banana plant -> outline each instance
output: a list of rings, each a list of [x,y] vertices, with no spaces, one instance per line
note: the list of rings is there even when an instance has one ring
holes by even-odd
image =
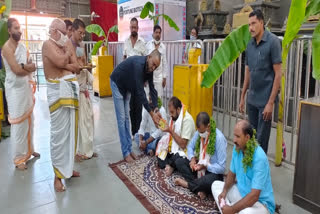
[[[155,15],[154,6],[154,4],[148,1],[144,6],[140,14],[140,18],[143,19],[147,18],[147,17],[152,20],[153,20],[155,26],[158,23],[159,19],[161,16],[168,22],[169,26],[173,28],[177,31],[179,31],[180,30],[176,23],[167,15],[165,14],[159,14]]]
[[[287,58],[289,50],[294,39],[298,38],[298,33],[303,23],[307,21],[310,16],[320,14],[320,0],[292,0],[289,13],[285,35],[282,44],[282,70],[281,87],[279,109],[279,114],[277,128],[276,154],[275,163],[277,165],[281,165],[282,157],[283,127],[283,118],[285,86],[285,76],[287,69]],[[213,57],[207,70],[205,71],[203,80],[201,86],[209,88],[218,80],[221,75],[238,57],[245,49],[250,39],[250,35],[248,31],[248,26],[244,25],[231,33],[222,43]],[[312,44],[312,64],[313,68],[312,75],[316,80],[320,80],[320,24],[319,22],[313,33]],[[237,44],[240,40],[241,44]],[[244,32],[245,29],[248,33]]]
[[[207,70],[204,73],[204,77],[201,84],[202,87],[211,88],[215,82],[219,79],[222,74],[239,56],[246,48],[249,41],[250,41],[251,37],[248,24],[241,26],[235,30],[230,33],[221,44],[211,60]]]
[[[11,0],[5,0],[5,3],[3,4],[0,3],[0,48],[2,48],[2,47],[8,39],[9,37],[9,35],[7,29],[7,20],[11,11]]]
[[[91,52],[91,56],[96,55],[98,51],[102,44],[106,45],[104,46],[107,47],[108,47],[108,41],[110,32],[111,33],[117,33],[118,35],[118,27],[119,26],[115,25],[110,28],[109,29],[107,35],[105,33],[101,26],[97,24],[91,24],[86,27],[86,31],[89,33],[93,33],[99,37],[103,37],[103,39],[95,43],[95,44]]]

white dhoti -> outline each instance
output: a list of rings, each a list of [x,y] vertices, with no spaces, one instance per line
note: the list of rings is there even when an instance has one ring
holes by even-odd
[[[6,97],[8,106],[8,110],[9,114],[8,119],[11,124],[11,143],[13,147],[14,158],[14,162],[16,166],[21,164],[26,163],[33,153],[33,119],[32,115],[35,101],[33,94],[34,92],[32,87],[34,83],[29,76],[17,76],[11,69],[5,58],[3,56],[6,71],[5,88]],[[18,44],[18,45],[15,51],[15,59],[18,64],[24,63],[25,65],[27,62],[27,53],[26,49],[22,44]]]
[[[51,157],[54,170],[56,176],[62,179],[69,178],[73,175],[74,157],[76,152],[79,132],[78,131],[78,112],[79,86],[75,75],[67,75],[60,79],[54,80],[47,80],[47,95],[50,113],[51,122],[50,135],[50,145]]]
[[[239,212],[239,214],[270,214],[268,210],[262,203],[258,202],[257,202],[251,207],[249,207],[244,209]],[[241,195],[236,185],[233,185],[228,192],[226,198],[226,204],[230,206],[231,206],[235,204],[240,200],[242,199]],[[221,213],[222,214],[224,213],[221,210],[220,205],[218,200],[218,196],[220,195],[223,190],[224,184],[224,182],[220,181],[215,181],[212,185],[212,193],[216,202],[217,205]]]
[[[91,158],[93,155],[93,145],[94,129],[94,125],[93,112],[92,105],[88,90],[88,85],[92,85],[93,79],[93,77],[89,71],[85,69],[80,72],[80,73],[77,77],[80,89],[79,110],[79,140],[78,153],[80,156],[84,156],[86,158]]]

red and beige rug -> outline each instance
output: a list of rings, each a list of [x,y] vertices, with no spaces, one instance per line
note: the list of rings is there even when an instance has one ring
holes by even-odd
[[[148,156],[142,156],[141,158],[133,163],[129,164],[123,161],[122,161],[109,165],[115,173],[124,183],[132,193],[143,205],[150,213],[195,213],[200,214],[219,213],[217,207],[213,198],[211,197],[201,201],[198,196],[183,187],[174,186],[174,179],[180,176],[174,173],[172,177],[166,177],[163,170],[159,169],[157,166],[157,161],[155,157],[152,158]]]

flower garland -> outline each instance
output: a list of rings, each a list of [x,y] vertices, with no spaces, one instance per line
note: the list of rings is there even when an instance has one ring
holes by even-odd
[[[256,131],[254,128],[253,133],[253,135],[250,140],[246,143],[246,148],[244,154],[244,156],[242,162],[245,173],[247,171],[248,167],[252,167],[253,156],[256,148],[257,148],[258,144],[258,143],[255,136],[256,136]]]
[[[215,151],[216,135],[216,123],[213,118],[210,118],[210,129],[209,142],[206,153],[207,152],[210,155],[214,155]],[[200,150],[200,143],[201,137],[199,136],[196,143],[195,149],[196,153],[196,157],[199,158]]]

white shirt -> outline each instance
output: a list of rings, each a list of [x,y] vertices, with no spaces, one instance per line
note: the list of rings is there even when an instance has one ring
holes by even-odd
[[[165,46],[161,41],[160,44],[158,48],[158,50],[161,54],[161,62],[159,66],[153,73],[153,81],[156,82],[162,82],[163,78],[167,78],[168,70],[168,66],[166,56],[166,48]],[[147,54],[150,54],[155,48],[154,40],[152,40],[148,42],[146,46],[147,50]]]
[[[149,135],[155,139],[162,136],[163,134],[163,132],[159,129],[157,129],[154,123],[150,114],[143,108],[142,113],[142,119],[138,133],[139,135],[143,135],[147,132],[151,134]],[[162,106],[159,111],[163,119],[167,120],[166,112],[163,106]]]
[[[138,38],[133,48],[132,45],[130,37],[125,40],[124,47],[123,55],[126,55],[127,57],[127,58],[131,56],[143,56],[147,55],[146,45],[144,40],[143,38],[138,36]]]

